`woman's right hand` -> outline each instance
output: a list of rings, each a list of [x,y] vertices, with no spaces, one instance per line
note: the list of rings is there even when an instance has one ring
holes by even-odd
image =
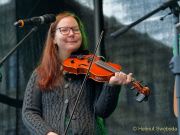
[[[53,132],[49,132],[49,133],[46,134],[49,135],[59,135]]]

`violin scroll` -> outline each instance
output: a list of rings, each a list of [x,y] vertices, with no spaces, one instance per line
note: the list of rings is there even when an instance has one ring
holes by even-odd
[[[132,89],[136,89],[137,91],[136,97],[137,95],[136,100],[136,101],[140,102],[145,101],[147,101],[150,94],[150,90],[148,86],[147,88],[146,84],[145,86],[141,84],[143,82],[141,81],[137,81],[133,78],[132,82],[130,83],[132,86],[131,90]]]

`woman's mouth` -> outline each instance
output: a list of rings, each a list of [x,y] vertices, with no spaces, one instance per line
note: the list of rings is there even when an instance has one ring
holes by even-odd
[[[67,43],[76,43],[78,41],[67,41]]]

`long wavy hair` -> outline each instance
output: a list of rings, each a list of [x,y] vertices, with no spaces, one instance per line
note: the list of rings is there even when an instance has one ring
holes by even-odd
[[[55,31],[58,24],[60,20],[66,17],[70,16],[74,17],[77,22],[79,26],[82,38],[82,43],[79,49],[80,50],[88,49],[87,48],[87,37],[85,31],[84,26],[81,20],[73,13],[67,11],[65,12],[59,13],[56,17],[56,21],[50,25],[47,36],[43,53],[39,66],[36,68],[38,76],[38,84],[41,90],[52,90],[56,87],[60,86],[62,83],[62,76],[63,76],[61,68],[62,66],[62,62],[60,58],[59,57],[57,45],[53,43],[53,42],[55,35]]]

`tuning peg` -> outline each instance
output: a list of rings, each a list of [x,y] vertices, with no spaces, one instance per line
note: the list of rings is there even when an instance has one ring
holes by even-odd
[[[136,97],[136,101],[141,102],[144,100],[145,100],[146,96],[143,94],[142,93],[138,94],[138,96]]]
[[[137,81],[140,83],[144,82],[141,80],[142,81]]]

